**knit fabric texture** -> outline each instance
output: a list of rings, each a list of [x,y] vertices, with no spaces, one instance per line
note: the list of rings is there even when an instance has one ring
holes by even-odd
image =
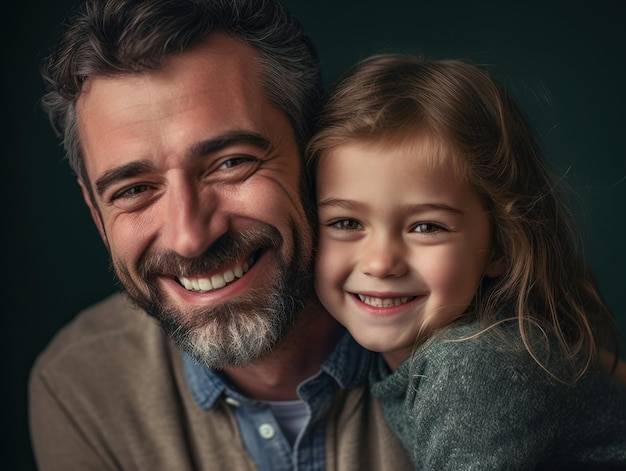
[[[456,324],[423,345],[394,372],[390,372],[383,359],[379,357],[370,374],[371,394],[380,398],[386,418],[412,456],[416,470],[501,470],[505,469],[520,470],[541,468],[552,469],[626,469],[626,391],[606,374],[596,370],[588,371],[582,379],[573,384],[565,384],[554,379],[541,368],[521,345],[517,322],[506,322],[501,326],[485,331],[476,323]],[[556,376],[570,374],[558,358],[552,358],[548,366]]]

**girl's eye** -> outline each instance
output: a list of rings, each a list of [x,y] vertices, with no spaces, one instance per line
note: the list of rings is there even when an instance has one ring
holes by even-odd
[[[331,225],[332,227],[343,230],[358,230],[363,228],[361,224],[354,220],[350,219],[343,219],[333,222]]]
[[[423,233],[428,233],[426,234],[435,233],[441,231],[442,229],[441,227],[435,224],[431,223],[420,223],[415,226],[413,230],[414,232]]]

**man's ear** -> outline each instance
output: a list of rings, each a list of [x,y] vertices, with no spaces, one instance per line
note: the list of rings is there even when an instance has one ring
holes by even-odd
[[[77,181],[82,191],[83,198],[89,209],[92,218],[105,245],[109,249],[108,239],[107,238],[102,217],[100,212],[93,198],[92,193],[84,182],[80,178]]]

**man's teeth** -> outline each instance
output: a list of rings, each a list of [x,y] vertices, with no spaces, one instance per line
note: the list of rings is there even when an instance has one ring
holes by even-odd
[[[404,304],[414,298],[412,297],[383,298],[381,298],[361,295],[357,294],[358,299],[364,303],[374,307],[391,307],[400,305]]]
[[[242,265],[235,266],[232,270],[228,270],[223,273],[214,275],[209,278],[196,278],[178,277],[177,279],[184,288],[191,291],[204,292],[215,290],[223,287],[235,280],[241,278],[251,267],[254,261],[252,257],[251,257]]]

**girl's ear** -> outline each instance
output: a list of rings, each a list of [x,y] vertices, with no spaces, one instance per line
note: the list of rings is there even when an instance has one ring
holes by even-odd
[[[506,262],[504,257],[499,255],[493,254],[490,260],[485,269],[484,276],[491,278],[495,278],[501,275],[505,272],[506,268]]]

